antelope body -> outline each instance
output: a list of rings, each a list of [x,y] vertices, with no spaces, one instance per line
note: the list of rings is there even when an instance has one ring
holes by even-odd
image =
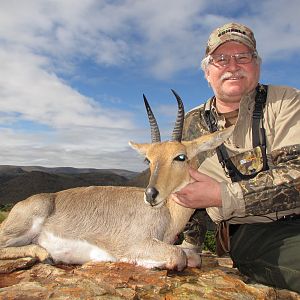
[[[178,113],[173,135],[172,141],[161,142],[158,128],[155,118],[145,97],[144,98],[151,127],[152,143],[148,144],[142,144],[130,143],[132,147],[144,155],[149,162],[151,174],[148,187],[145,189],[130,187],[95,186],[75,188],[55,193],[40,194],[32,196],[16,204],[11,211],[7,218],[0,226],[0,259],[33,256],[44,262],[53,261],[74,264],[80,264],[90,261],[122,261],[136,264],[149,268],[155,267],[181,270],[188,265],[197,266],[201,260],[197,254],[172,244],[187,223],[194,210],[180,206],[170,199],[170,195],[190,182],[190,177],[188,171],[188,161],[199,152],[213,149],[223,142],[231,133],[231,129],[205,136],[189,142],[181,141],[184,112],[182,101],[174,91],[178,104]]]

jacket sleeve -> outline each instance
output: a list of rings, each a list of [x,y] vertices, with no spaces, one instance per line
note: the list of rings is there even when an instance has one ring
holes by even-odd
[[[245,203],[245,215],[258,215],[293,209],[300,206],[300,199],[299,195],[300,187],[300,144],[291,146],[287,146],[273,152],[272,153],[272,158],[275,164],[275,165],[270,171],[261,173],[253,179],[248,181],[244,181],[240,183],[244,197]]]
[[[300,207],[300,197],[299,195],[300,187],[300,98],[299,91],[294,89],[289,89],[293,91],[287,95],[283,95],[281,101],[277,101],[276,115],[274,117],[274,124],[272,124],[273,135],[266,136],[271,140],[270,146],[271,150],[269,159],[271,165],[269,170],[259,173],[255,178],[235,183],[222,183],[221,192],[223,205],[222,210],[223,218],[227,219],[235,216],[239,217],[255,215],[263,215],[294,209]]]

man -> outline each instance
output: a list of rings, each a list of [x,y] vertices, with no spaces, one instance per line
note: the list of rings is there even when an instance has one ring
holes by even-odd
[[[292,88],[272,85],[266,86],[259,84],[260,68],[261,60],[256,49],[256,43],[252,30],[241,24],[229,23],[213,31],[208,40],[205,56],[202,63],[205,76],[215,95],[203,105],[192,110],[186,115],[184,134],[184,139],[191,140],[204,133],[220,130],[231,125],[235,125],[233,135],[215,151],[199,155],[197,159],[198,171],[190,169],[193,182],[175,194],[174,201],[186,207],[205,208],[210,217],[218,226],[218,245],[225,252],[229,253],[236,267],[244,274],[261,283],[300,292],[300,196],[300,91]],[[187,239],[189,231],[185,232]]]

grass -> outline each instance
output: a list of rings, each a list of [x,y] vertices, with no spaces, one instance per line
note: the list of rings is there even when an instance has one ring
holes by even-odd
[[[6,205],[0,205],[0,223],[4,221],[4,220],[8,215],[9,212],[13,205],[14,204],[8,204]]]
[[[9,212],[4,211],[0,211],[0,223],[4,221],[4,220],[7,216]]]

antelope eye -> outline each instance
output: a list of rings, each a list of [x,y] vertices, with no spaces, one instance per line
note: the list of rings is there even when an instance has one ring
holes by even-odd
[[[188,158],[187,157],[185,154],[181,154],[174,158],[175,161],[184,161]]]
[[[147,158],[145,158],[144,160],[144,164],[145,163],[149,165],[150,164],[150,160]]]

